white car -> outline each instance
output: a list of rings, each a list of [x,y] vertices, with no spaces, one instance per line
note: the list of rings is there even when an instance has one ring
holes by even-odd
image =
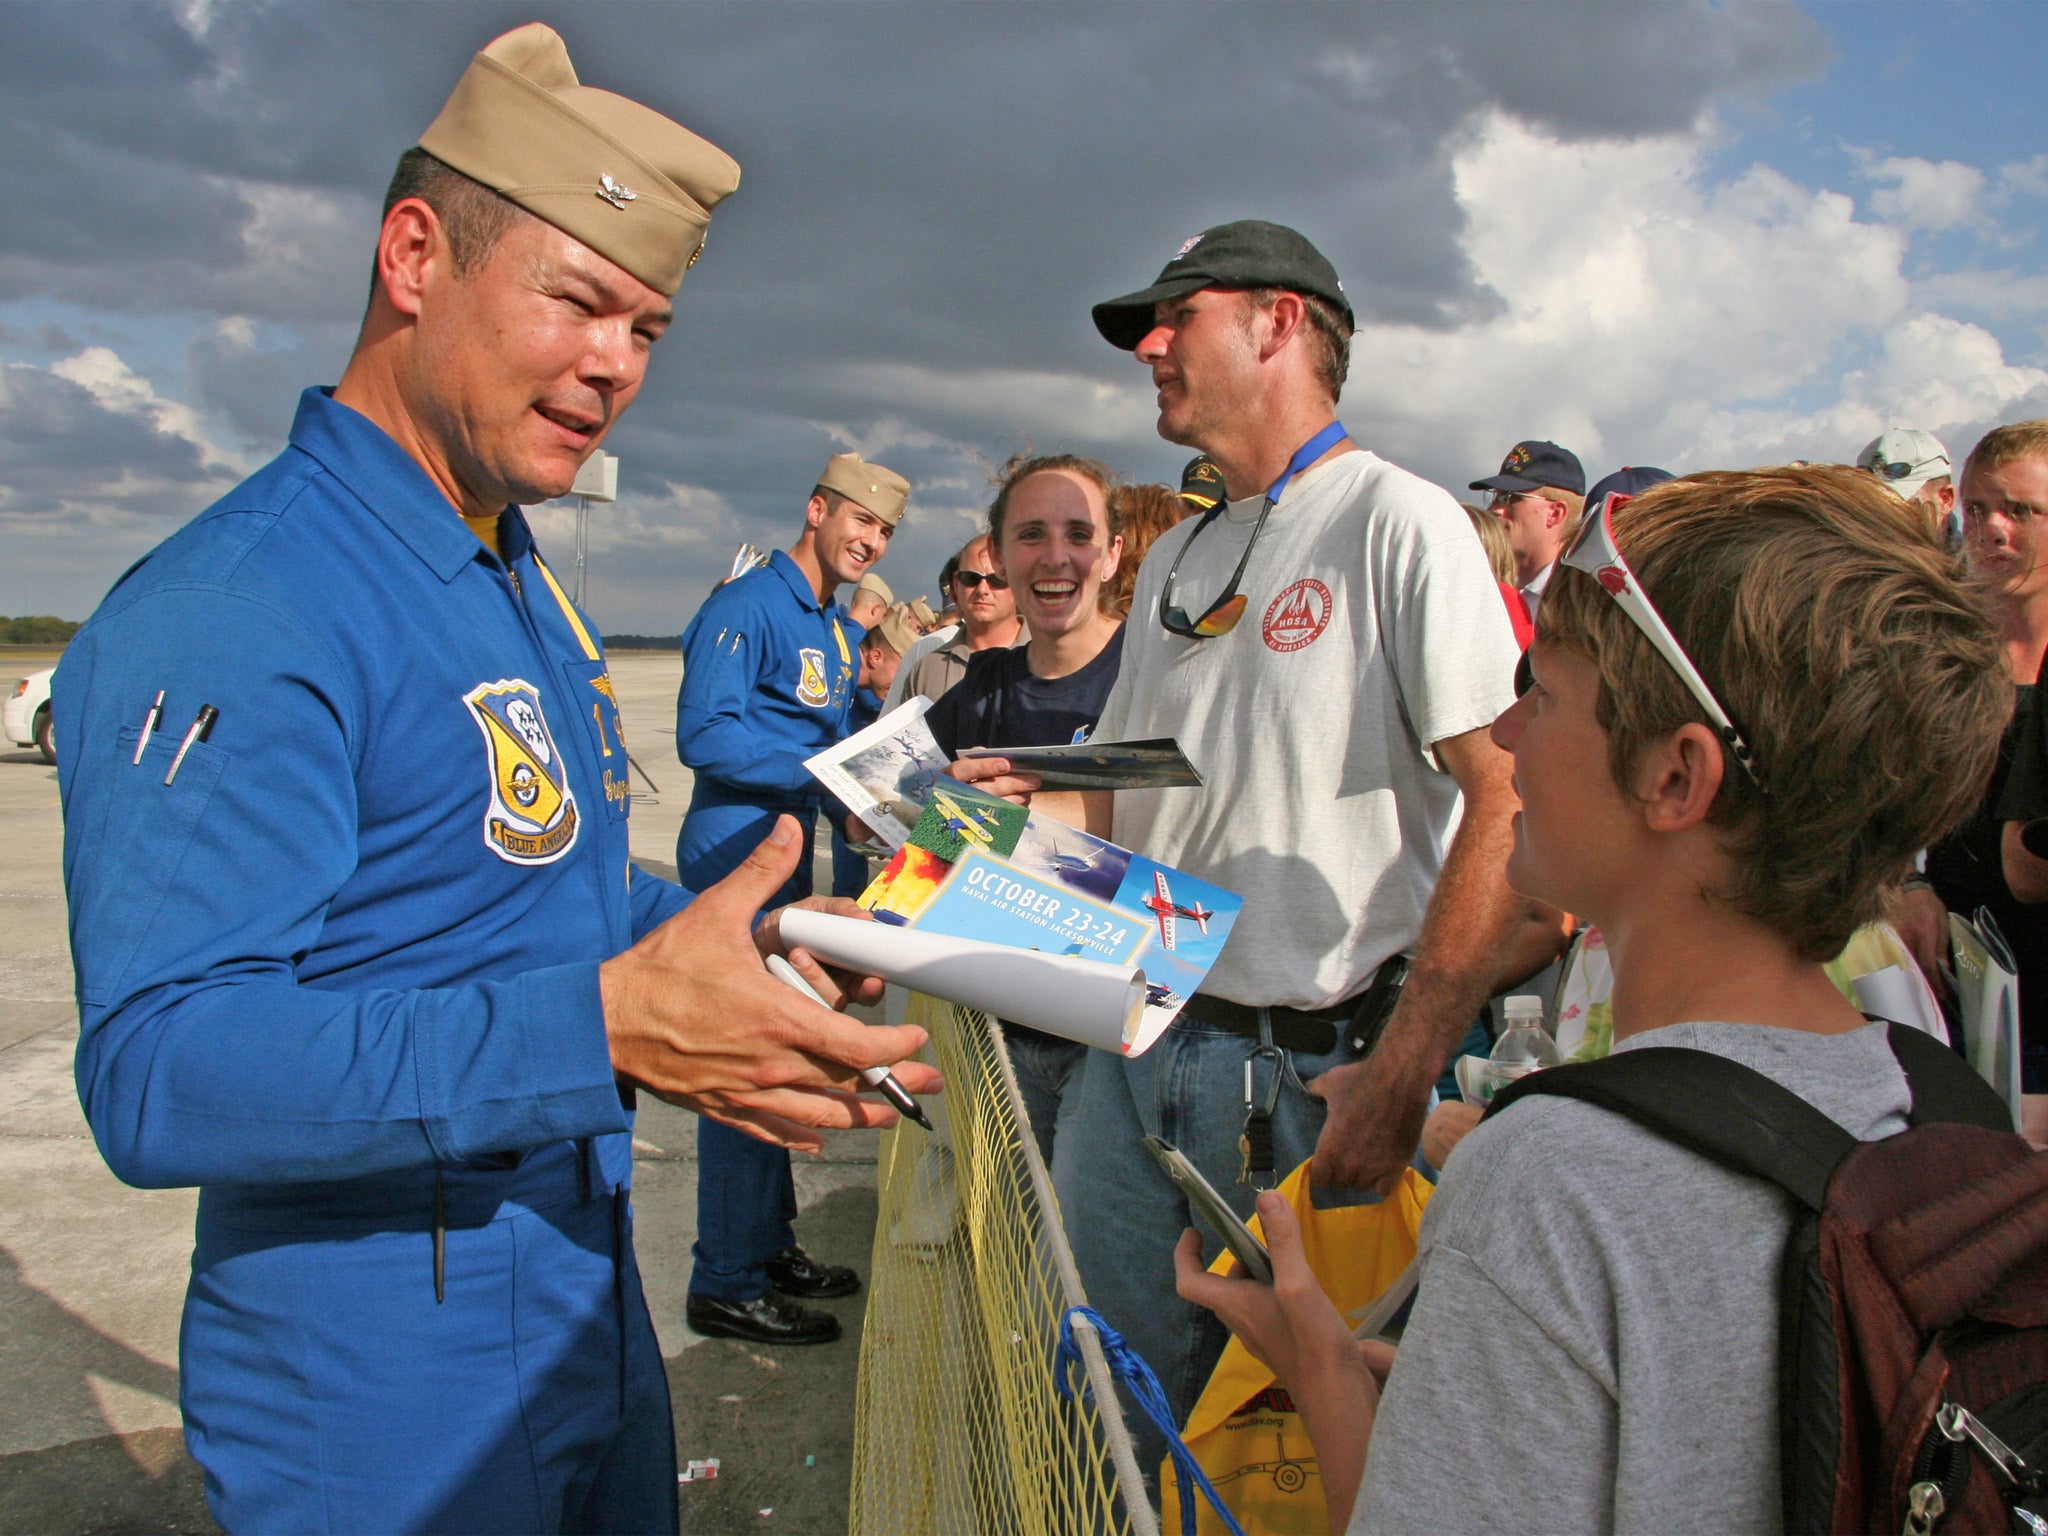
[[[44,669],[22,678],[0,706],[0,733],[10,742],[22,747],[33,746],[40,750],[46,762],[55,763],[54,730],[50,706],[51,680],[55,669]]]

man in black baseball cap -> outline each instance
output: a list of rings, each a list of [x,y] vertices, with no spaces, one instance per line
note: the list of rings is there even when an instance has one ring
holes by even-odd
[[[1506,456],[1497,475],[1470,482],[1470,489],[1493,492],[1489,510],[1502,521],[1516,558],[1518,586],[1533,619],[1557,559],[1577,527],[1585,502],[1586,481],[1580,460],[1569,451],[1548,440],[1527,440],[1517,443]]]
[[[1488,730],[1509,702],[1517,644],[1478,539],[1441,536],[1463,517],[1448,493],[1352,442],[1337,414],[1354,317],[1332,265],[1296,230],[1243,220],[1186,240],[1151,287],[1093,307],[1097,329],[1151,374],[1161,436],[1203,454],[1182,482],[1208,509],[1162,534],[1138,572],[1116,680],[1095,731],[1101,741],[1175,735],[1205,775],[1201,788],[1092,792],[1061,808],[1125,847],[1244,897],[1230,940],[1175,1024],[1140,1058],[1094,1053],[1062,1107],[1052,1175],[1081,1279],[1092,1302],[1154,1369],[1183,1423],[1224,1345],[1218,1329],[1174,1291],[1171,1256],[1193,1213],[1144,1147],[1144,1135],[1168,1137],[1244,1216],[1259,1189],[1312,1156],[1315,1184],[1363,1192],[1394,1186],[1414,1153],[1436,1077],[1485,1004],[1520,909],[1503,876],[1515,807],[1510,761]],[[955,768],[1003,795],[1040,789],[995,757]],[[1158,1467],[1164,1438],[1136,1422],[1140,1465]],[[1556,943],[1513,975],[1528,975],[1555,955]]]
[[[1187,240],[1148,289],[1093,305],[1092,317],[1100,333],[1114,346],[1131,352],[1155,326],[1156,305],[1208,288],[1239,290],[1280,288],[1321,299],[1341,315],[1345,335],[1355,328],[1355,317],[1334,268],[1309,240],[1293,229],[1259,220],[1241,220],[1209,229]]]

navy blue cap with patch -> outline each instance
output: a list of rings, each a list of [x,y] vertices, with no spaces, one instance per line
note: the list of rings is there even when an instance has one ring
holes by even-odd
[[[1583,496],[1586,483],[1582,465],[1574,454],[1547,440],[1524,440],[1509,451],[1496,475],[1469,483],[1471,489],[1501,492],[1530,492],[1542,488],[1554,488]]]
[[[1676,477],[1670,472],[1656,467],[1624,467],[1597,481],[1585,497],[1588,507],[1596,506],[1609,494],[1635,495],[1655,485],[1670,481]]]

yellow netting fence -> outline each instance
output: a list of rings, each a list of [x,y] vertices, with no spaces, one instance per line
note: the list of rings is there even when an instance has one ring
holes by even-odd
[[[988,1017],[913,993],[906,1018],[931,1033],[933,1058],[947,1078],[946,1092],[927,1100],[938,1134],[905,1124],[884,1136],[879,1162],[879,1209],[860,1366],[849,1527],[852,1536],[1151,1536],[1157,1529],[1093,1334],[1075,1329],[1096,1397],[1108,1412],[1060,1398],[1053,1382],[1060,1321],[1069,1305],[1085,1303],[999,1032]]]

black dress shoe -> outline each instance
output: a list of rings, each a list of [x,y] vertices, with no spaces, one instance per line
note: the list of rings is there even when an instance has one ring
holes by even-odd
[[[829,1343],[840,1338],[840,1322],[829,1314],[799,1307],[770,1294],[741,1302],[692,1293],[687,1298],[686,1317],[689,1327],[700,1335],[735,1338],[763,1344],[803,1345]]]
[[[851,1267],[827,1264],[813,1258],[800,1248],[792,1246],[767,1261],[766,1268],[772,1288],[787,1296],[810,1299],[827,1299],[849,1296],[861,1290],[861,1279]]]

